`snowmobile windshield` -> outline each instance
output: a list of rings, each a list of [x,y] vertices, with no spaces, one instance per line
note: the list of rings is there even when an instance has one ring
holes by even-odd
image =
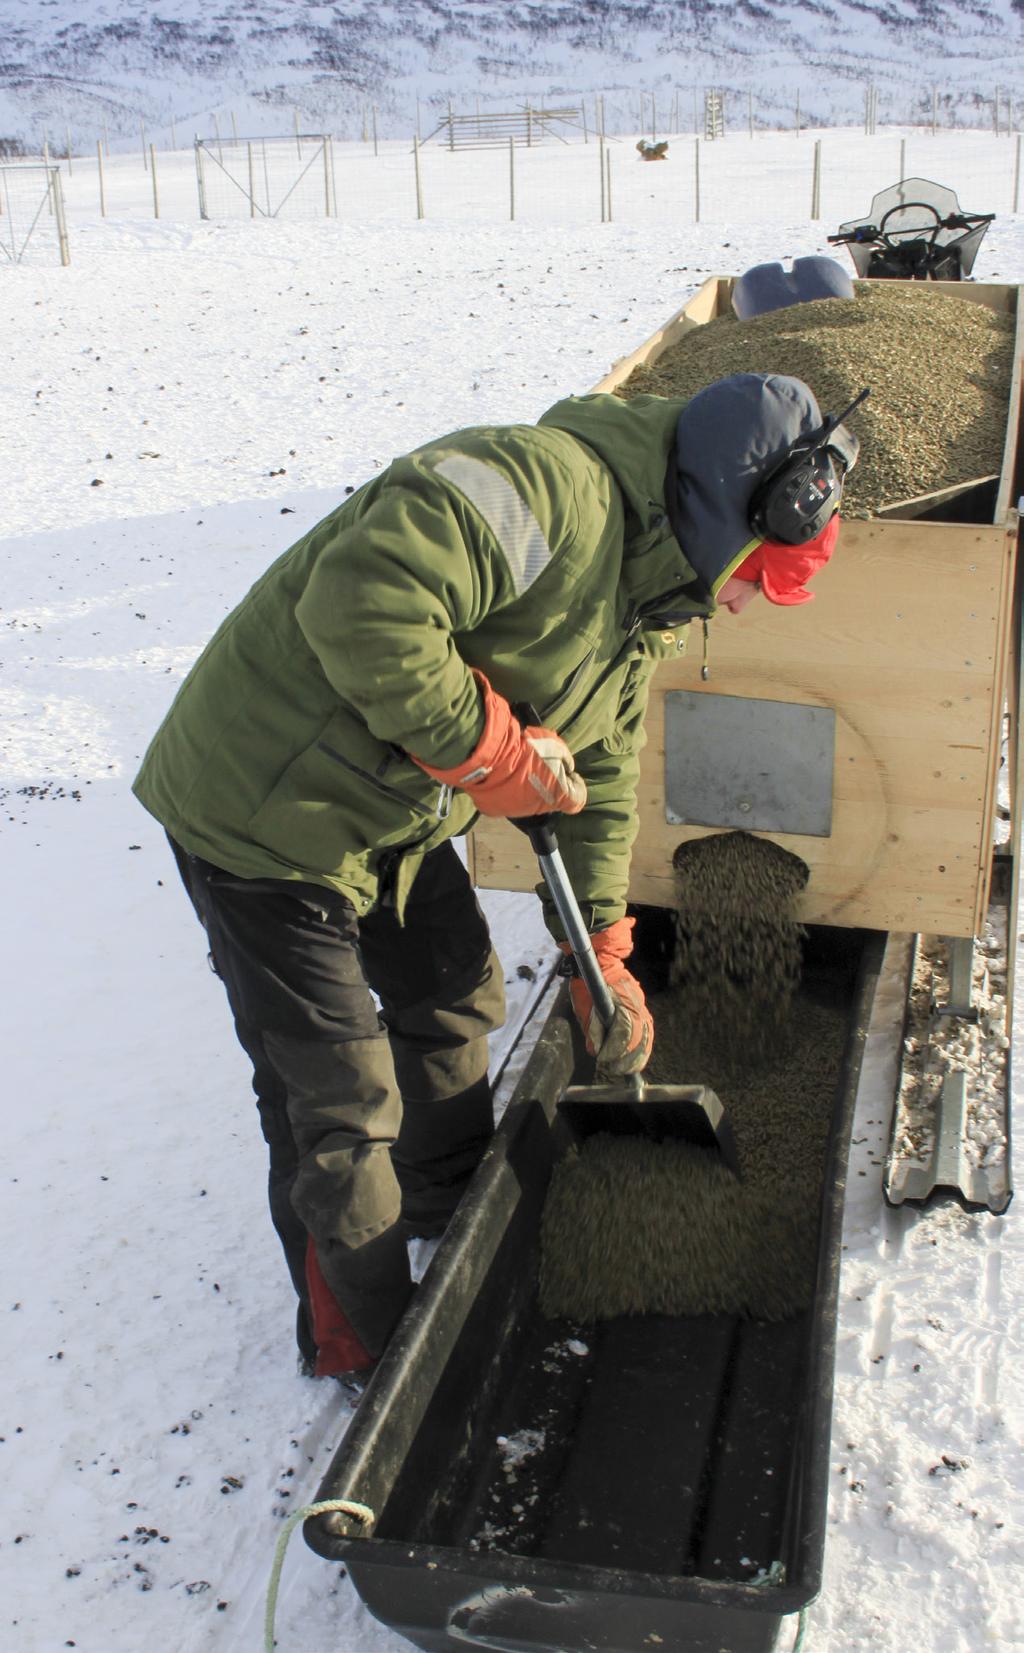
[[[962,211],[955,191],[932,181],[910,177],[874,195],[868,215],[839,225],[839,236],[829,239],[845,241],[859,277],[868,277],[872,260],[882,242],[896,253],[901,249],[909,253],[913,244],[921,243],[922,255],[935,256],[936,250],[955,245],[961,274],[969,275],[990,219],[989,215],[969,214]]]

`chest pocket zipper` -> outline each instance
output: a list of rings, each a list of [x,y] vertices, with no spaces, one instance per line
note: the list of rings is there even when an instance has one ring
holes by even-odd
[[[560,731],[562,736],[577,723],[607,681],[631,654],[639,652],[636,636],[639,626],[635,624],[628,629],[625,640],[617,652],[600,673],[582,704],[576,709]],[[591,651],[590,655],[578,670],[589,664],[595,651]],[[578,671],[573,678],[574,685],[578,675]]]
[[[542,707],[540,713],[541,718],[545,725],[549,725],[549,720],[557,716],[560,707],[570,700],[581,679],[593,661],[596,650],[592,648],[572,672],[568,681],[553,700]]]
[[[352,762],[323,740],[319,740],[316,748],[348,771],[376,790],[418,814],[429,817],[436,814],[443,819],[450,811],[450,788],[442,787],[436,809],[412,799],[399,789],[390,785]]]

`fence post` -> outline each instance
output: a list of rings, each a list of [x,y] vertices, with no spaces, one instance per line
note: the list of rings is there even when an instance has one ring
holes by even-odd
[[[606,150],[605,162],[606,168],[606,190],[607,219],[610,223],[613,219],[612,202],[611,169],[610,161],[611,155],[611,150],[609,146]]]
[[[377,157],[379,153],[378,146],[377,112],[377,105],[372,105],[372,126],[374,155]]]
[[[155,153],[154,146],[150,144],[149,149],[150,169],[151,173],[154,213],[154,218],[159,219],[159,207]]]
[[[43,146],[43,154],[44,164],[47,170],[47,201],[48,213],[52,216],[54,212],[54,206],[52,182],[52,173],[48,140],[44,133]]]
[[[748,137],[752,140],[754,134],[752,104],[752,93],[748,92]]]
[[[255,218],[255,190],[254,161],[251,141],[247,141],[247,156],[248,182],[250,205],[250,220]]]
[[[937,87],[933,84],[932,91],[932,109],[931,128],[933,139],[936,135],[937,119]]]
[[[237,125],[234,111],[232,109],[230,118],[232,127],[233,143],[237,145],[238,141],[238,136]]]
[[[599,136],[600,197],[601,223],[606,222],[606,189],[604,156],[605,152],[605,138],[603,131]]]
[[[207,205],[205,195],[204,180],[202,162],[202,150],[201,141],[196,137],[194,144],[194,149],[197,177],[197,184],[200,220],[208,220]]]
[[[106,217],[103,165],[102,146],[101,140],[97,140],[97,154],[99,185],[99,194],[101,217]]]
[[[510,203],[510,221],[515,221],[515,171],[514,148],[514,135],[509,136],[509,181]]]
[[[416,200],[416,214],[417,220],[423,220],[424,211],[420,162],[420,139],[417,133],[413,140],[414,165]]]
[[[700,138],[696,136],[694,152],[694,197],[695,201],[694,222],[700,222]]]
[[[337,219],[338,215],[336,186],[335,162],[333,146],[333,134],[328,134],[327,140],[329,148],[330,182],[333,216]]]
[[[906,140],[901,138],[900,145],[899,182],[902,183],[906,176]]]
[[[172,143],[172,149],[176,151],[177,147],[175,122],[172,116],[170,124],[170,128]]]
[[[328,139],[326,133],[322,140],[324,180],[325,217],[329,218],[331,214],[330,176],[328,154]]]
[[[1013,205],[1012,209],[1015,215],[1018,211],[1021,168],[1021,135],[1019,132],[1016,137],[1013,200]]]
[[[53,175],[53,196],[62,267],[70,264],[70,258],[62,192],[59,169],[55,169]]]
[[[820,219],[821,150],[821,140],[815,140],[814,149],[812,183],[811,216],[812,222]]]
[[[301,144],[300,133],[299,112],[297,108],[293,106],[293,115],[294,133],[296,142],[297,156],[301,161]]]

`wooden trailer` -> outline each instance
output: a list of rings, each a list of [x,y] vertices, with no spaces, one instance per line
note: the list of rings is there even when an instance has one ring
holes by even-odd
[[[633,854],[630,899],[663,909],[673,905],[672,853],[682,841],[737,827],[768,837],[799,855],[811,869],[798,917],[810,924],[949,938],[951,1010],[969,1014],[973,940],[983,932],[997,859],[1009,870],[1006,1016],[1012,1011],[1021,819],[1021,631],[1018,568],[1021,380],[1024,327],[1017,285],[928,283],[927,295],[938,306],[953,296],[1016,318],[1013,371],[999,475],[884,509],[868,519],[845,521],[838,553],[814,581],[815,603],[796,609],[758,603],[735,621],[711,623],[710,678],[702,681],[699,645],[660,666],[651,697],[639,790],[640,830]],[[592,389],[611,392],[695,329],[731,311],[732,278],[716,277]],[[483,819],[472,833],[470,869],[478,886],[527,890],[537,885],[536,868],[527,839],[505,822]],[[1010,822],[996,821],[1000,789],[1010,800]]]
[[[679,691],[832,711],[835,721],[830,820],[825,832],[774,831],[759,825],[758,778],[737,776],[737,813],[748,803],[749,825],[800,855],[812,869],[800,916],[807,922],[969,938],[978,934],[988,896],[1005,701],[1019,653],[1013,622],[1022,329],[1016,286],[934,283],[936,304],[948,293],[1015,314],[1018,327],[1013,397],[998,488],[989,521],[942,520],[943,495],[869,519],[844,522],[840,551],[814,581],[815,604],[797,610],[757,604],[736,623],[713,625],[710,680],[702,683],[699,647],[660,667],[652,694],[639,794],[640,830],[633,857],[631,899],[641,903],[672,906],[672,852],[679,842],[744,822],[731,818],[699,825],[680,820],[666,745],[666,701]],[[472,871],[479,886],[527,890],[536,884],[536,867],[526,838],[506,823],[486,820],[472,834]],[[732,281],[713,277],[676,316],[592,388],[609,392],[695,327],[729,311]]]

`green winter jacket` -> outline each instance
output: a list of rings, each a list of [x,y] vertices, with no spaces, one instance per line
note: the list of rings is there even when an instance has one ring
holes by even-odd
[[[401,911],[423,854],[470,827],[475,816],[468,795],[439,786],[407,754],[446,768],[467,757],[482,733],[481,700],[469,667],[478,667],[510,702],[528,701],[569,744],[589,790],[586,809],[558,824],[561,852],[591,929],[606,927],[624,913],[647,688],[658,659],[684,648],[685,636],[657,618],[664,594],[673,593],[672,616],[706,614],[715,605],[684,559],[666,516],[665,477],[681,402],[655,397],[622,400],[601,394],[563,400],[533,426],[468,428],[430,443],[393,463],[280,557],[221,626],[189,673],[145,757],[133,790],[181,845],[238,876],[313,881],[343,892],[362,915],[388,890]]]

